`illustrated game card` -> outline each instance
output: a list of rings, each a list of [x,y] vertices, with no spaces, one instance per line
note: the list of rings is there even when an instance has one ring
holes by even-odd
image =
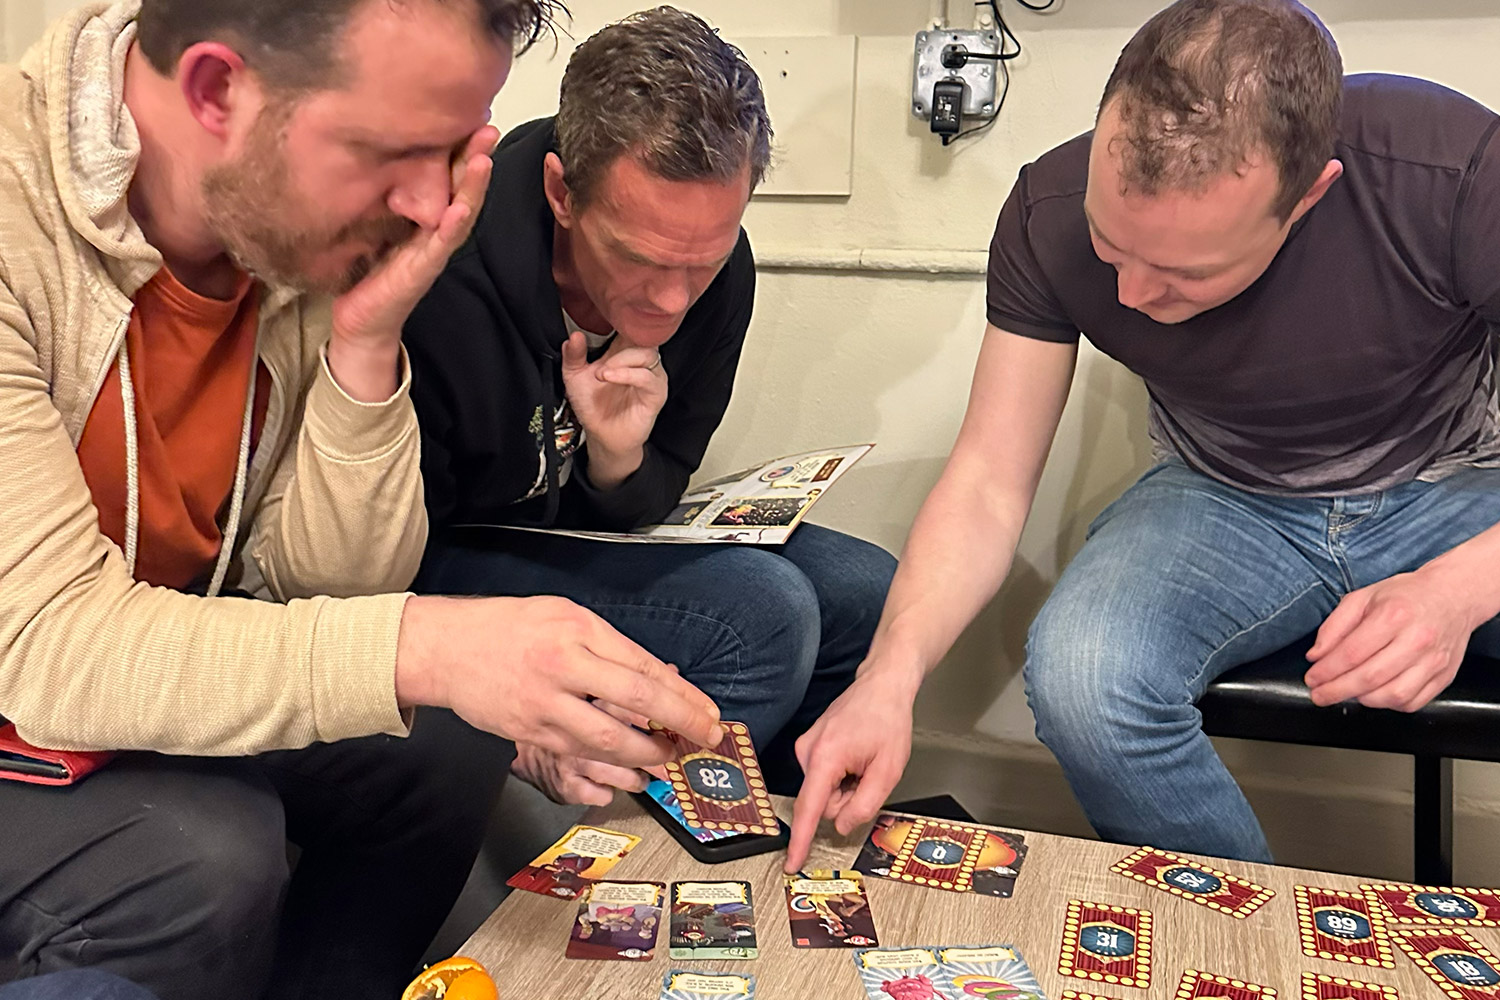
[[[1301,949],[1304,955],[1361,965],[1395,968],[1394,955],[1386,932],[1384,915],[1380,907],[1361,894],[1343,891],[1298,885],[1294,888]]]
[[[1393,918],[1393,922],[1431,926],[1500,926],[1500,890],[1467,888],[1427,887],[1402,884],[1365,884],[1360,887],[1367,897],[1383,906]]]
[[[945,986],[945,976],[933,950],[926,948],[906,949],[863,949],[856,952],[853,957],[869,1000],[955,1000],[954,996]]]
[[[758,955],[751,885],[744,881],[719,881],[715,882],[678,882],[671,885],[669,953],[673,959],[755,959]]]
[[[1111,871],[1234,917],[1244,918],[1274,896],[1274,892],[1251,882],[1166,851],[1143,846],[1111,867]]]
[[[1058,971],[1064,975],[1138,988],[1146,988],[1150,984],[1152,915],[1148,910],[1075,900],[1068,902]]]
[[[659,1000],[736,1000],[753,1000],[755,993],[755,977],[736,974],[706,974],[677,970],[672,970],[665,975]]]
[[[650,961],[653,957],[666,886],[658,882],[595,882],[582,898],[566,950],[569,959],[592,959]]]
[[[1274,1000],[1278,992],[1273,988],[1189,969],[1183,975],[1176,993],[1176,1000],[1197,1000],[1201,998],[1216,1000]]]
[[[1303,972],[1301,977],[1302,985],[1302,1000],[1399,1000],[1397,989],[1387,986],[1360,982],[1326,974]]]
[[[964,859],[972,861],[967,887],[961,890],[1003,898],[1011,895],[1027,850],[1022,836],[1002,831],[965,824],[948,823],[899,813],[883,813],[878,817],[853,866],[854,870],[865,874],[916,882],[921,873],[912,864],[948,863],[955,856],[959,841],[945,838],[941,830],[934,829],[934,824],[974,831],[974,839],[965,848]],[[894,869],[903,851],[909,858],[898,877]]]
[[[980,947],[942,947],[937,949],[937,955],[945,977],[945,982],[954,1000],[1045,1000],[1035,975],[1017,949],[1007,945]]]
[[[918,818],[891,865],[889,877],[896,880],[958,892],[969,891],[979,855],[984,847],[983,830],[970,825],[926,818]]]
[[[724,738],[717,747],[710,749],[699,747],[678,734],[654,724],[650,728],[670,740],[677,749],[678,757],[664,766],[688,825],[704,830],[776,836],[780,829],[747,726],[736,722],[723,722]]]
[[[788,909],[794,946],[804,948],[872,947],[879,944],[861,873],[852,871],[810,870],[785,877]]]
[[[509,879],[507,885],[524,890],[571,900],[606,873],[640,842],[640,837],[590,826],[574,826],[570,831],[528,865]]]
[[[1456,928],[1402,928],[1391,931],[1395,941],[1432,980],[1453,1000],[1496,1000],[1500,995],[1500,962],[1466,931]]]

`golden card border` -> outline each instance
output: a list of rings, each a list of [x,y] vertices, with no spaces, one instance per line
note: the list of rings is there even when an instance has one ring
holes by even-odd
[[[1294,886],[1299,937],[1302,955],[1357,965],[1395,969],[1394,952],[1389,941],[1385,911],[1364,893],[1299,884]],[[1358,900],[1366,905],[1378,959],[1372,959],[1326,951],[1319,948],[1309,895],[1313,892],[1337,897],[1347,900]]]
[[[1175,993],[1176,1000],[1188,1000],[1192,995],[1194,986],[1201,982],[1247,990],[1262,1000],[1275,1000],[1278,994],[1275,988],[1221,975],[1208,973],[1193,969],[1185,970]]]
[[[1196,860],[1184,857],[1169,851],[1147,846],[1138,849],[1110,867],[1110,871],[1160,890],[1243,920],[1276,895],[1274,891],[1242,878],[1219,870]],[[1156,879],[1128,870],[1131,865],[1150,854],[1157,854],[1197,870],[1209,873],[1229,883],[1255,890],[1255,894],[1244,902],[1237,910]]]
[[[725,830],[737,833],[775,836],[781,832],[757,758],[755,767],[749,766],[739,748],[753,746],[747,727],[742,722],[723,723],[726,739],[731,739],[736,751],[736,758],[731,759],[720,753],[717,748],[704,748],[680,759],[699,758],[707,756],[728,761],[736,766],[745,778],[749,796],[725,805],[736,806],[752,803],[760,816],[760,822],[707,820],[701,818],[696,807],[697,793],[690,788],[678,760],[668,761],[665,768],[685,818],[690,826],[712,831]]]
[[[937,887],[954,891],[967,891],[972,885],[972,876],[986,844],[987,832],[974,825],[919,817],[913,824],[891,865],[891,877],[910,884]],[[952,881],[905,874],[904,867],[912,858],[915,848],[922,840],[928,830],[944,831],[953,830],[967,830],[974,834],[967,845],[954,879]]]
[[[1396,915],[1376,893],[1381,890],[1415,893],[1429,893],[1466,895],[1481,892],[1500,895],[1500,890],[1489,888],[1467,887],[1429,886],[1403,883],[1365,883],[1360,885],[1360,889],[1374,908],[1379,908],[1393,923],[1429,927],[1500,927],[1500,918],[1454,918],[1429,915],[1422,916]]]
[[[1301,975],[1301,990],[1303,1000],[1320,1000],[1317,983],[1331,983],[1337,986],[1377,992],[1387,1000],[1399,1000],[1399,994],[1396,988],[1380,984],[1363,982],[1329,974],[1303,971]]]
[[[1395,942],[1431,980],[1453,1000],[1468,1000],[1465,994],[1437,969],[1426,956],[1413,947],[1408,937],[1413,934],[1450,934],[1458,936],[1465,940],[1473,952],[1481,956],[1494,968],[1500,969],[1500,961],[1473,936],[1460,927],[1450,927],[1436,928],[1424,926],[1418,926],[1407,929],[1393,930],[1391,936]]]
[[[1144,989],[1150,986],[1151,972],[1152,915],[1150,910],[1082,900],[1069,900],[1066,913],[1058,969],[1061,974],[1077,978]],[[1077,970],[1070,954],[1070,946],[1077,946],[1082,911],[1086,906],[1112,913],[1137,916],[1136,943],[1134,955],[1134,973],[1125,976]]]

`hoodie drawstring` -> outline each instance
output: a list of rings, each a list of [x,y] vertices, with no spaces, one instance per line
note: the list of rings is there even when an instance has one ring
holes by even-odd
[[[134,577],[138,551],[140,512],[138,427],[135,396],[130,366],[128,336],[122,339],[118,359],[125,433],[127,494],[126,498],[125,555],[128,572]],[[226,578],[237,537],[248,476],[259,352],[257,350],[250,375],[243,417],[236,471],[227,523],[223,529],[221,548],[206,596],[213,597],[218,595]]]
[[[547,474],[547,491],[542,526],[551,527],[555,525],[560,504],[561,483],[560,476],[562,462],[556,447],[556,428],[555,417],[560,401],[557,397],[555,387],[558,379],[556,358],[549,355],[546,359],[543,381],[546,403],[543,407],[543,444]]]

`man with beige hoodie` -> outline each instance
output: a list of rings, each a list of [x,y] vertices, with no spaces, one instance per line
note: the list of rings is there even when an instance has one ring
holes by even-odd
[[[0,710],[23,740],[46,748],[132,750],[68,789],[0,781],[0,982],[71,967],[99,967],[141,983],[167,999],[394,995],[463,882],[505,768],[465,724],[552,749],[639,768],[664,762],[671,748],[631,726],[649,717],[706,744],[719,737],[717,711],[706,697],[588,612],[555,598],[456,601],[405,595],[426,541],[417,431],[400,331],[407,313],[465,237],[487,187],[495,131],[485,123],[516,49],[550,27],[551,0],[124,0],[71,13],[15,67],[0,68],[0,661]],[[285,840],[302,850],[289,876]]]

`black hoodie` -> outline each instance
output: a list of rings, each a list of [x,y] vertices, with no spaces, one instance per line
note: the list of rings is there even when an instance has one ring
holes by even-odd
[[[743,230],[732,256],[660,352],[669,381],[669,395],[646,444],[642,466],[615,489],[601,492],[588,479],[586,446],[577,450],[567,483],[558,485],[563,462],[554,422],[564,401],[560,349],[568,335],[551,269],[555,221],[543,190],[543,161],[556,146],[553,119],[541,119],[513,129],[495,151],[492,182],[473,234],[409,318],[403,335],[413,369],[412,393],[422,432],[422,465],[430,522],[438,529],[468,522],[622,530],[657,522],[673,508],[699,464],[727,406],[753,304],[755,281],[753,255]]]

